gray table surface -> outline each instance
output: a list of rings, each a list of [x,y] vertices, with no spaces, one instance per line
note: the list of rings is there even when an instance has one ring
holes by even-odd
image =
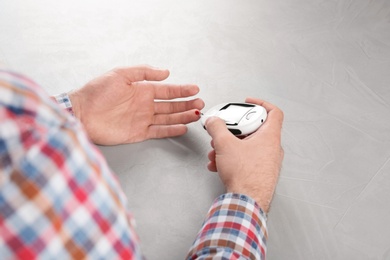
[[[201,87],[200,97],[206,101],[206,109],[223,102],[243,101],[246,96],[260,97],[276,104],[285,111],[283,142],[285,152],[285,160],[269,217],[268,259],[390,259],[390,130],[390,2],[386,0],[258,0],[236,1],[231,0],[193,1],[166,0],[57,1],[41,0],[36,1],[4,0],[0,2],[0,59],[6,66],[24,73],[33,78],[51,94],[71,90],[114,67],[141,64],[148,64],[171,69],[171,75],[167,82],[178,83],[195,83]],[[207,171],[206,166],[210,139],[198,123],[189,124],[189,132],[183,137],[112,147],[100,147],[112,168],[117,173],[137,222],[137,227],[147,259],[183,259],[192,242],[212,201],[224,191],[217,175]]]

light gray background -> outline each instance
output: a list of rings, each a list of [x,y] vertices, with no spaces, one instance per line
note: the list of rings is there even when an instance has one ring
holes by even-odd
[[[247,95],[270,100],[285,111],[283,135],[285,158],[281,175],[268,222],[269,228],[268,259],[390,259],[390,87],[390,2],[386,0],[210,0],[170,0],[52,1],[0,0],[0,59],[6,66],[29,75],[52,94],[73,89],[114,67],[139,64],[148,64],[171,69],[171,75],[167,82],[197,84],[202,88],[199,96],[205,100],[207,108],[222,102],[243,101]],[[217,175],[207,172],[206,165],[210,139],[198,123],[192,123],[186,136],[178,138],[150,141],[137,144],[101,148],[112,168],[118,175],[138,224],[138,230],[145,254],[150,259],[183,259],[193,240],[213,199],[224,191]]]

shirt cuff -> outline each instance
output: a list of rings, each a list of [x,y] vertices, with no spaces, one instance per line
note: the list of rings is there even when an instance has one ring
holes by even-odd
[[[268,235],[266,224],[267,217],[264,212],[252,198],[241,194],[227,193],[217,198],[214,202],[207,216],[202,228],[189,252],[187,259],[204,259],[210,257],[219,257],[223,259],[239,258],[242,257],[249,259],[265,259],[266,251],[266,242]]]
[[[74,115],[74,114],[71,101],[69,97],[68,93],[61,93],[63,94],[55,95],[54,97],[55,101],[64,109],[69,112],[73,117]]]

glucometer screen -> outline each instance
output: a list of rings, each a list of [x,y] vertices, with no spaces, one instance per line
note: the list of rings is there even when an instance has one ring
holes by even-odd
[[[254,107],[252,106],[244,106],[240,105],[230,104],[230,105],[221,109],[218,116],[227,122],[227,123],[238,124],[239,122],[246,113]]]

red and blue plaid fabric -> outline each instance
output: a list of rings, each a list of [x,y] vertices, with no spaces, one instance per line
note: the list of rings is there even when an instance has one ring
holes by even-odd
[[[116,178],[110,170],[105,160],[97,148],[90,142],[78,120],[66,112],[32,81],[18,74],[0,70],[0,255],[2,259],[86,259],[143,259],[138,238],[134,229],[134,220],[126,208],[126,199]],[[245,196],[236,194],[225,194],[217,199],[209,212],[205,222],[188,255],[187,259],[202,259],[214,256],[223,259],[263,259],[265,255],[267,232],[265,215],[253,200]],[[70,98],[65,94],[54,97],[62,107],[71,112]]]
[[[244,195],[228,193],[217,198],[208,213],[202,228],[197,237],[186,259],[210,259],[210,257],[221,259],[265,259],[266,249],[267,230],[266,225],[266,215],[258,206],[254,200]]]
[[[57,95],[53,97],[56,102],[64,109],[69,112],[73,117],[74,115],[72,104],[69,97],[67,93],[63,93],[58,95]]]
[[[111,172],[102,156],[95,146],[90,143],[80,123],[73,117],[64,111],[33,82],[17,74],[0,70],[0,253],[1,259],[57,259],[123,259],[142,258],[137,236],[132,225],[132,218],[126,209],[126,200],[115,177]]]

